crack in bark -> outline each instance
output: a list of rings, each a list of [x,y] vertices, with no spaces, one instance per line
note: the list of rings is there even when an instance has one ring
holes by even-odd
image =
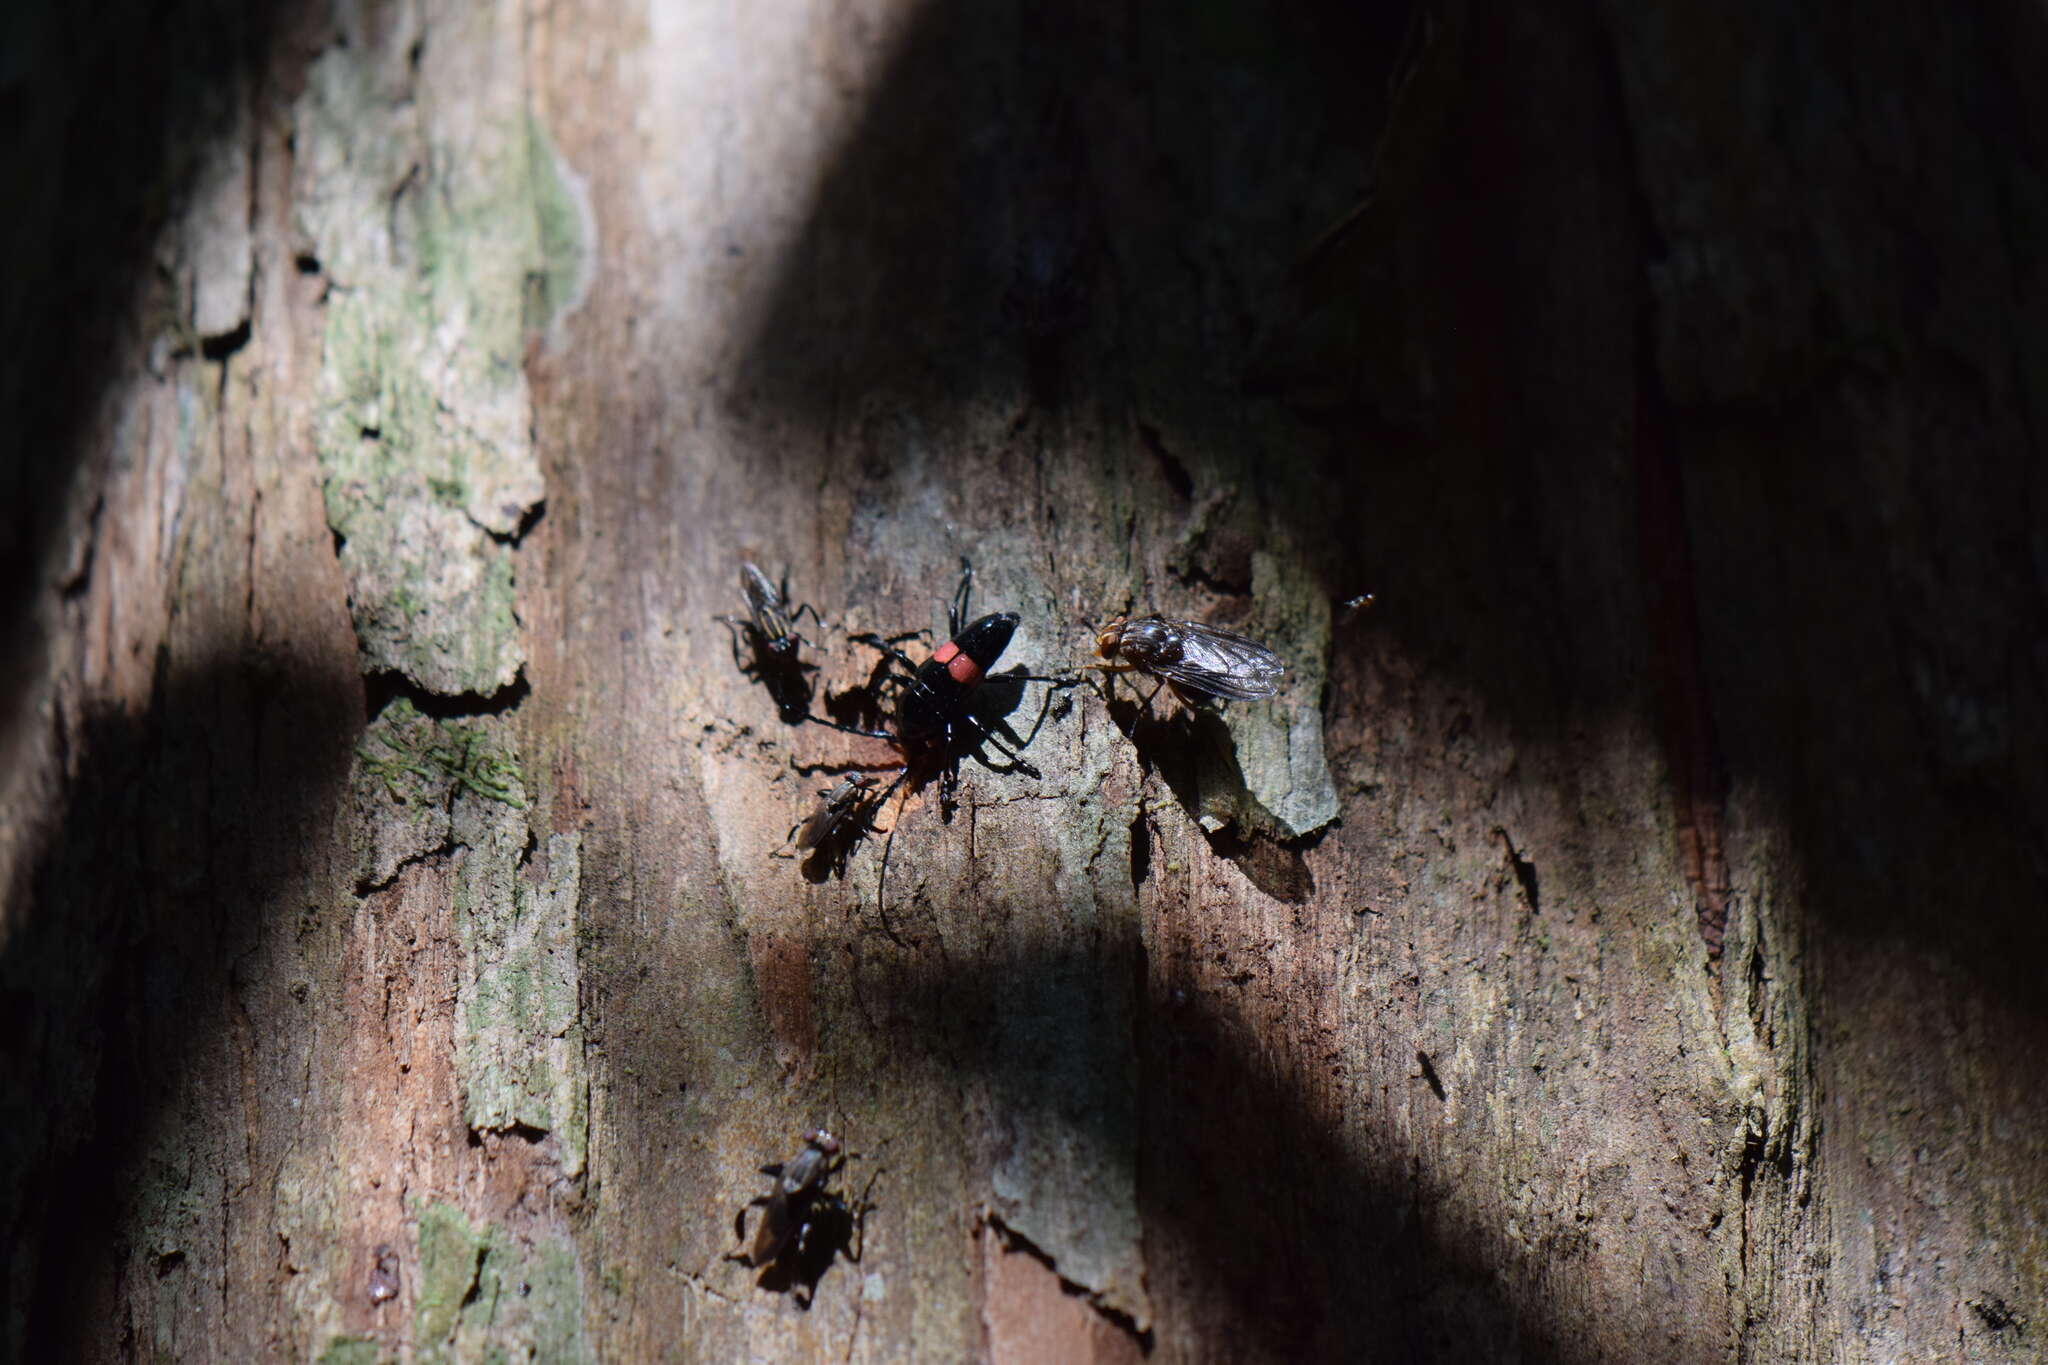
[[[355,885],[355,895],[361,900],[391,889],[407,869],[453,856],[458,850],[466,850],[467,846],[451,838],[442,842],[439,846],[405,857],[395,864],[390,874],[382,879],[358,879]]]
[[[1145,1355],[1150,1353],[1154,1340],[1152,1330],[1140,1328],[1130,1314],[1105,1302],[1098,1291],[1065,1275],[1052,1256],[1021,1233],[1011,1228],[997,1211],[984,1212],[984,1223],[996,1233],[1005,1251],[1022,1253],[1037,1261],[1056,1277],[1062,1291],[1083,1301],[1106,1322],[1134,1340]]]
[[[421,715],[440,721],[502,717],[517,709],[532,692],[523,662],[510,683],[489,694],[474,692],[448,693],[435,691],[420,684],[399,670],[381,668],[364,673],[366,718],[374,720],[393,700],[402,697],[411,702]]]
[[[1512,870],[1532,914],[1540,914],[1540,902],[1537,871],[1534,862],[1524,856],[1504,827],[1496,826],[1493,832],[1502,841]]]

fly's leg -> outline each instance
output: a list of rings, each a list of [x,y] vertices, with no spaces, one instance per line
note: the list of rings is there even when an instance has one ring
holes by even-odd
[[[736,617],[726,616],[713,618],[727,627],[729,633],[732,657],[736,667],[743,672],[749,671],[747,663],[740,656],[740,638],[742,629],[751,629],[751,622]]]
[[[788,582],[788,570],[786,566],[779,587],[779,602],[788,615],[789,622],[793,626],[799,622],[803,614],[808,611],[814,621],[823,629],[830,629],[829,625],[811,604],[804,603],[791,606]],[[803,639],[799,635],[792,638]]]
[[[852,1206],[855,1239],[853,1247],[849,1250],[848,1259],[851,1264],[860,1264],[864,1246],[864,1228],[865,1218],[876,1206],[871,1199],[871,1192],[884,1170],[878,1169],[871,1174]]]

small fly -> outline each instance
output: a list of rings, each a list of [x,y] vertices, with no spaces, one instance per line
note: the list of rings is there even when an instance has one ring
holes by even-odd
[[[1135,619],[1119,616],[1103,626],[1097,635],[1097,654],[1107,662],[1091,665],[1106,672],[1142,671],[1153,675],[1187,701],[1199,695],[1224,700],[1261,700],[1275,695],[1287,665],[1269,648],[1244,636],[1190,621],[1171,620],[1155,615]]]
[[[804,1148],[789,1161],[761,1168],[775,1179],[769,1194],[753,1202],[766,1206],[748,1257],[750,1265],[760,1269],[776,1262],[794,1248],[800,1252],[814,1222],[814,1213],[826,1197],[824,1185],[843,1163],[842,1143],[828,1130],[816,1129],[803,1134]]]
[[[867,1199],[882,1171],[873,1172],[861,1194],[852,1200],[827,1185],[847,1160],[840,1139],[822,1128],[804,1133],[804,1148],[788,1161],[759,1168],[774,1181],[769,1194],[755,1197],[736,1217],[735,1233],[745,1243],[746,1209],[759,1206],[765,1209],[748,1250],[728,1257],[762,1272],[756,1284],[772,1291],[791,1290],[800,1306],[808,1308],[822,1277],[840,1255],[856,1266],[861,1260],[865,1216],[876,1207]]]
[[[863,774],[845,776],[837,785],[819,792],[819,800],[812,813],[797,826],[792,827],[790,838],[797,850],[804,851],[832,847],[859,827],[860,818],[864,815],[868,792],[878,781],[875,777]]]
[[[818,625],[824,624],[816,609],[807,603],[791,607],[786,578],[779,586],[751,561],[741,562],[740,581],[748,615],[716,617],[730,630],[733,660],[742,671],[759,679],[772,698],[784,723],[796,726],[809,719],[813,688],[805,673],[817,667],[801,660],[800,647],[808,642],[795,628],[807,611]],[[743,659],[740,644],[744,638],[749,654]]]
[[[819,792],[817,803],[809,815],[789,831],[788,840],[796,852],[774,856],[806,856],[801,868],[808,881],[821,882],[831,875],[842,874],[849,855],[869,830],[869,822],[880,801],[872,794],[879,779],[865,774],[854,774]]]

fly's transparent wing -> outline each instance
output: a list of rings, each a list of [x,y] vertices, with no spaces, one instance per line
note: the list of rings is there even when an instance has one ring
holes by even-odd
[[[782,591],[752,561],[742,561],[741,581],[750,616],[756,628],[771,646],[779,646],[792,635],[792,627],[787,617]]]
[[[1174,647],[1136,653],[1131,657],[1148,670],[1188,690],[1231,700],[1258,700],[1273,696],[1287,667],[1275,653],[1262,644],[1239,635],[1195,622],[1160,622],[1171,634]]]

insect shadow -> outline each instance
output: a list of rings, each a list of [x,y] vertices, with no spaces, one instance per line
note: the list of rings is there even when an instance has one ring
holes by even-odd
[[[1112,723],[1132,744],[1143,771],[1157,774],[1216,854],[1231,861],[1260,891],[1288,904],[1301,904],[1313,895],[1316,882],[1303,854],[1320,836],[1288,840],[1262,828],[1243,829],[1235,822],[1207,828],[1215,793],[1247,793],[1247,780],[1237,756],[1235,739],[1217,706],[1197,700],[1162,701],[1159,693],[1126,679],[1120,688],[1117,674],[1106,674],[1100,685]],[[1134,840],[1134,883],[1149,873],[1151,840],[1148,831],[1142,843]],[[1144,868],[1136,862],[1141,846],[1144,851]],[[1173,698],[1176,690],[1167,688],[1164,697]]]

